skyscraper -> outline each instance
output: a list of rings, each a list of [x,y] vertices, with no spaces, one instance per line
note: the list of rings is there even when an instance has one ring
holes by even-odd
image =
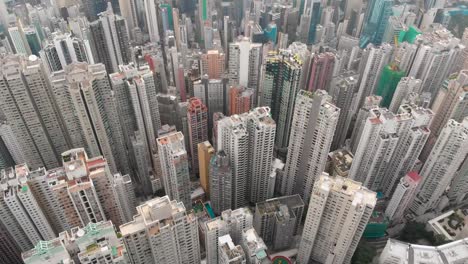
[[[289,143],[284,176],[281,185],[281,194],[286,195],[299,194],[304,202],[308,203],[314,183],[325,169],[328,153],[339,117],[340,110],[330,102],[331,98],[325,91],[319,90],[314,93],[302,90],[297,95],[292,123],[290,141]],[[312,145],[305,147],[308,144]]]
[[[230,85],[239,85],[250,88],[258,89],[258,84],[260,77],[260,67],[262,59],[262,44],[258,43],[252,43],[249,38],[243,38],[235,42],[229,43],[228,76]]]
[[[466,189],[468,185],[468,160],[466,157],[463,163],[458,170],[454,179],[452,183],[449,191],[447,195],[450,200],[450,203],[456,205],[464,205],[468,202],[467,201]]]
[[[344,263],[350,263],[352,257],[366,226],[376,204],[376,193],[364,188],[360,183],[339,176],[331,177],[324,173],[315,182],[310,201],[297,259],[298,263],[309,263],[314,261],[322,263],[331,263],[335,264]]]
[[[27,59],[20,56],[12,55],[8,55],[0,58],[0,63],[2,66],[0,81],[0,92],[2,99],[0,106],[7,119],[9,125],[17,140],[21,151],[24,155],[25,161],[33,168],[37,168],[41,166],[52,168],[58,167],[60,159],[60,153],[66,150],[72,146],[68,140],[68,131],[61,126],[62,123],[60,115],[60,111],[56,108],[55,97],[51,92],[45,69],[40,61],[34,56]]]
[[[210,189],[210,198],[213,209],[215,213],[219,215],[222,211],[234,208],[232,205],[233,183],[232,172],[229,159],[225,152],[222,150],[219,151],[211,158],[209,168],[210,177],[209,181]]]
[[[426,160],[430,152],[435,145],[434,144],[443,128],[447,123],[450,118],[460,123],[468,114],[468,71],[464,70],[459,73],[451,75],[444,83],[440,89],[434,101],[433,99],[432,109],[435,114],[434,119],[430,126],[431,134],[421,156],[421,160]]]
[[[171,201],[168,196],[152,199],[137,207],[138,214],[134,216],[133,221],[120,226],[120,230],[122,235],[122,239],[127,250],[130,261],[135,264],[158,263],[198,263],[201,261],[200,256],[200,251],[198,225],[197,219],[193,213],[185,209],[183,202]]]
[[[335,61],[335,54],[331,52],[323,52],[325,53],[313,54],[311,61],[311,69],[309,77],[308,87],[307,90],[310,91],[314,91],[319,89],[329,91],[330,81],[331,83],[332,78]]]
[[[407,99],[408,95],[416,91],[419,91],[421,86],[421,80],[413,78],[414,77],[404,77],[403,76],[396,87],[395,93],[393,95],[391,103],[389,107],[388,106],[390,112],[396,113],[401,105],[405,103],[407,103]]]
[[[150,41],[153,42],[157,43],[160,41],[159,24],[159,18],[158,20],[159,14],[158,10],[159,8],[158,1],[154,0],[144,1],[145,5],[146,19],[146,23],[148,28],[148,32],[150,37]]]
[[[224,74],[225,62],[225,54],[220,52],[217,50],[209,50],[205,53],[201,54],[201,73],[202,75],[207,74],[209,79],[221,79],[223,74]]]
[[[241,114],[250,111],[255,101],[255,94],[253,89],[247,88],[241,86],[237,87],[232,85],[229,89],[229,103],[228,110],[229,108],[228,114],[232,115],[237,114]]]
[[[376,45],[380,45],[382,42],[386,28],[387,28],[388,20],[392,13],[393,0],[373,0],[368,3],[367,8],[364,19],[364,24],[363,29],[360,40],[360,47],[364,48],[370,43]]]
[[[434,99],[443,83],[449,74],[460,71],[459,70],[460,61],[464,59],[462,55],[463,49],[463,45],[460,44],[460,39],[454,37],[452,33],[439,24],[433,24],[430,28],[423,33],[417,36],[414,43],[418,46],[415,57],[408,75],[417,79],[421,79],[422,83],[422,92],[429,92]]]
[[[363,129],[359,144],[356,150],[350,172],[350,178],[357,181],[362,182],[363,186],[375,191],[383,191],[387,197],[390,197],[399,179],[411,170],[415,164],[420,153],[429,135],[429,130],[427,127],[432,119],[433,115],[431,110],[404,105],[400,107],[400,113],[396,115],[383,108],[377,108],[371,110]]]
[[[87,62],[93,65],[94,59],[88,39],[83,39],[76,37],[72,37],[71,34],[53,33],[53,40],[48,43],[40,52],[40,58],[44,61],[48,68],[51,73],[57,71],[63,70],[65,66],[75,62]]]
[[[199,168],[198,151],[198,144],[208,140],[208,110],[205,104],[198,98],[194,97],[189,99],[189,104],[187,114],[190,142],[191,166],[192,171],[197,173]]]
[[[240,245],[236,245],[234,244],[230,235],[226,235],[218,238],[218,263],[222,264],[226,264],[245,263],[245,254],[241,246]]]
[[[158,138],[157,140],[160,162],[161,162],[162,176],[164,184],[164,188],[167,195],[173,199],[182,202],[186,208],[190,209],[192,206],[190,195],[190,181],[188,167],[188,158],[184,142],[184,135],[180,132],[176,132]]]
[[[115,191],[117,200],[119,198],[119,209],[122,216],[122,223],[130,222],[133,218],[136,213],[136,208],[135,210],[137,204],[134,190],[131,179],[129,175],[122,175],[118,173],[114,175],[113,182],[113,187]]]
[[[109,73],[117,72],[119,64],[126,64],[130,62],[131,58],[129,44],[129,34],[127,28],[127,24],[125,19],[113,13],[112,10],[108,10],[99,14],[99,19],[89,24],[92,38],[91,37],[96,55],[95,60],[99,63],[103,63]]]
[[[359,66],[359,75],[360,73],[359,87],[356,95],[356,99],[354,107],[356,110],[361,108],[363,104],[366,97],[374,94],[376,88],[383,68],[390,62],[392,51],[392,46],[385,43],[377,47],[372,45],[363,50],[363,54]]]
[[[352,120],[353,115],[352,111],[352,103],[354,98],[355,92],[357,88],[359,76],[353,72],[349,72],[335,77],[329,90],[335,104],[340,110],[340,116],[337,125],[331,149],[335,150],[343,146],[347,137],[350,124]]]
[[[210,183],[211,179],[210,175],[211,169],[210,163],[211,164],[212,157],[216,155],[215,150],[208,140],[198,144],[197,148],[199,163],[199,171],[200,183],[208,198],[210,195]]]
[[[288,146],[291,124],[296,96],[300,89],[302,69],[303,63],[297,55],[291,50],[282,50],[278,53],[273,51],[269,53],[264,66],[265,67],[261,82],[262,82],[262,90],[258,92],[259,105],[270,106],[272,117],[277,124],[277,129],[276,146],[279,148],[284,148]]]
[[[205,240],[204,243],[206,251],[206,259],[208,264],[218,264],[219,262],[218,252],[219,242],[218,238],[229,234],[229,226],[226,221],[222,220],[221,217],[217,217],[208,221],[203,224],[202,228],[204,231]]]
[[[104,259],[113,263],[127,264],[127,251],[118,236],[111,221],[104,221],[96,223],[90,223],[82,228],[76,227],[69,231],[61,233],[59,237],[49,240],[40,242],[32,249],[23,253],[22,256],[23,261],[28,264],[37,264],[50,262],[57,263],[66,263],[72,261],[75,257],[81,263],[85,264],[98,263]]]
[[[422,215],[427,211],[436,207],[442,195],[453,179],[457,170],[468,153],[468,118],[466,118],[460,123],[450,119],[441,132],[437,140],[420,173],[423,179],[418,189],[415,201],[411,207],[411,211],[417,215]]]
[[[298,194],[291,196],[284,196],[270,199],[256,204],[256,207],[254,219],[254,227],[257,232],[271,249],[277,251],[289,248],[293,242],[294,236],[298,235],[299,228],[302,220],[304,207],[304,203]]]
[[[117,113],[117,109],[115,99],[107,73],[103,64],[88,65],[87,63],[74,63],[66,67],[64,71],[57,72],[51,77],[52,89],[56,95],[61,95],[56,97],[57,103],[63,118],[65,126],[69,132],[71,140],[73,146],[84,146],[87,152],[92,157],[103,155],[106,159],[113,173],[120,172],[125,173],[129,172],[128,155],[125,145],[122,128]]]
[[[355,153],[362,135],[365,122],[366,122],[368,117],[371,110],[375,108],[379,108],[380,103],[382,98],[379,96],[372,95],[374,96],[369,96],[364,99],[363,106],[358,110],[353,130],[349,144],[351,152]]]
[[[235,116],[226,117],[218,121],[217,122],[217,151],[224,150],[229,161],[232,173],[231,198],[231,208],[237,208],[248,205],[248,190],[249,152],[249,147],[248,132],[244,121],[239,116],[233,115]]]
[[[413,171],[408,173],[403,177],[400,180],[395,190],[385,211],[385,215],[394,223],[396,224],[400,223],[403,219],[405,213],[409,206],[411,206],[416,194],[417,188],[421,180],[421,176],[416,172]]]

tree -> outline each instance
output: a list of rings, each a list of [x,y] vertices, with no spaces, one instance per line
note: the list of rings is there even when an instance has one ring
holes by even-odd
[[[371,245],[364,240],[361,240],[352,258],[352,264],[365,264],[372,263],[373,259],[376,255],[376,249]]]

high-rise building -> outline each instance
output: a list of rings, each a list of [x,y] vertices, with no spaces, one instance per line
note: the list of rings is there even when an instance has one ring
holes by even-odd
[[[311,69],[309,77],[308,85],[307,90],[314,91],[319,89],[329,91],[329,87],[332,79],[334,65],[335,63],[335,54],[331,52],[326,52],[322,53],[314,54],[311,59]]]
[[[376,193],[364,188],[360,183],[339,176],[331,177],[324,173],[316,181],[312,192],[307,215],[297,258],[298,263],[309,263],[314,261],[322,263],[350,263],[352,257],[376,204]]]
[[[115,96],[112,90],[108,75],[103,64],[88,65],[87,63],[74,63],[67,66],[64,71],[55,72],[51,77],[52,90],[56,96],[57,105],[64,120],[64,125],[69,132],[72,144],[74,146],[84,147],[87,153],[92,157],[103,155],[107,161],[113,173],[120,172],[125,173],[129,172],[128,154],[125,145],[122,127],[120,123],[115,100]]]
[[[413,78],[414,77],[402,77],[397,86],[390,105],[388,108],[390,112],[396,113],[401,105],[407,103],[407,97],[412,93],[416,91],[419,91],[421,86],[421,80]]]
[[[262,60],[262,44],[258,43],[252,43],[249,38],[243,38],[235,42],[229,43],[228,76],[230,85],[239,85],[257,90],[260,77],[260,67]]]
[[[131,156],[131,166],[134,172],[133,174],[135,181],[147,187],[150,186],[149,180],[154,171],[155,164],[151,160],[151,156],[156,150],[156,139],[158,136],[157,132],[160,128],[161,124],[156,86],[153,74],[147,66],[136,67],[132,64],[119,66],[120,71],[109,75],[115,98],[119,120],[122,125],[123,134],[125,142]],[[149,192],[148,188],[144,188],[146,192]]]
[[[41,58],[45,63],[48,67],[49,72],[53,72],[63,70],[65,66],[75,62],[87,62],[93,65],[94,60],[89,41],[87,39],[83,39],[76,37],[72,37],[70,33],[62,34],[64,33],[55,32],[53,35],[53,40],[46,44],[44,48],[39,52]]]
[[[411,211],[417,215],[422,215],[427,211],[436,207],[442,195],[453,179],[459,167],[468,153],[468,118],[466,118],[460,123],[453,120],[449,120],[441,132],[425,163],[420,172],[420,174],[423,180],[418,189],[415,201],[411,207]]]
[[[387,65],[390,61],[392,53],[392,45],[385,43],[378,47],[371,45],[363,50],[363,54],[359,66],[359,75],[360,73],[359,87],[356,96],[356,104],[354,105],[354,109],[360,109],[362,106],[366,97],[373,95],[378,83],[380,76],[385,65]]]
[[[14,230],[8,230],[22,250],[30,249],[35,244],[42,240],[48,240],[54,238],[55,234],[49,222],[34,196],[27,182],[27,178],[29,173],[29,168],[25,165],[17,165],[17,166],[1,171],[0,174],[2,184],[1,188],[3,195],[0,202],[1,210],[8,214],[14,219],[15,224],[10,227],[13,229],[21,228],[28,240],[21,236],[17,237]],[[8,220],[2,218],[0,221],[9,229]]]
[[[304,202],[308,203],[314,183],[325,169],[327,160],[327,156],[339,117],[340,110],[330,102],[331,98],[325,91],[319,90],[314,93],[302,90],[297,95],[291,129],[291,134],[285,168],[285,174],[288,177],[283,177],[280,191],[282,195],[288,195],[299,194]],[[312,144],[306,148],[303,147],[308,144]]]
[[[203,224],[202,228],[204,232],[205,239],[204,243],[206,252],[206,259],[208,264],[218,264],[219,262],[218,252],[219,244],[219,238],[229,234],[229,226],[226,221],[223,220],[219,217],[207,221]]]
[[[242,240],[240,244],[244,251],[246,259],[246,264],[259,264],[263,262],[268,260],[267,249],[268,249],[262,238],[258,234],[252,227],[251,229],[246,229],[242,231]]]
[[[157,263],[198,263],[201,261],[200,256],[200,247],[199,240],[198,223],[197,219],[193,213],[185,209],[183,202],[171,201],[168,196],[165,196],[147,201],[143,204],[137,207],[138,214],[134,216],[133,221],[120,226],[123,241],[128,253],[130,263],[136,264]]]
[[[296,96],[300,89],[303,62],[299,58],[292,50],[281,50],[279,53],[275,52],[270,52],[266,59],[264,72],[262,78],[262,90],[258,92],[259,105],[270,106],[272,117],[277,124],[277,129],[276,146],[279,148],[286,148],[288,144],[293,113]]]
[[[452,204],[459,205],[463,205],[467,204],[467,200],[466,189],[468,185],[468,160],[466,157],[463,163],[458,170],[454,179],[452,183],[449,191],[447,195],[450,200],[451,205]]]
[[[412,203],[415,197],[417,188],[421,180],[421,176],[416,172],[413,171],[408,173],[403,177],[400,180],[395,190],[385,211],[385,215],[394,223],[398,224],[402,221],[405,213],[408,208]]]
[[[427,127],[432,119],[433,115],[431,110],[404,105],[400,107],[400,113],[396,115],[383,108],[376,108],[371,110],[364,125],[359,143],[355,153],[350,173],[350,178],[357,181],[362,182],[363,186],[375,191],[383,191],[387,197],[390,197],[399,179],[412,170],[423,147],[429,135],[429,130]]]
[[[277,251],[289,248],[293,243],[294,236],[298,235],[298,231],[301,223],[304,207],[304,203],[298,194],[294,195],[274,198],[256,204],[254,220],[254,228],[267,245],[273,250]]]
[[[231,208],[238,208],[247,205],[248,199],[248,187],[249,155],[249,149],[248,132],[244,122],[237,116],[230,116],[217,121],[217,151],[223,150],[228,157],[232,172],[231,199]]]
[[[210,199],[214,212],[219,215],[222,211],[234,208],[232,207],[232,195],[233,191],[232,189],[233,183],[232,172],[229,159],[225,152],[222,150],[219,151],[211,158],[209,170]]]
[[[434,99],[443,83],[449,74],[459,71],[460,62],[463,58],[462,54],[464,46],[460,43],[460,39],[454,37],[452,33],[441,25],[439,24],[434,24],[427,30],[424,33],[417,36],[414,43],[418,46],[415,57],[408,75],[415,78],[420,79],[422,83],[421,87],[423,92],[429,92]]]
[[[99,19],[89,24],[90,28],[91,38],[95,53],[95,61],[98,63],[103,63],[109,73],[113,73],[119,70],[118,66],[122,64],[126,64],[130,62],[131,58],[129,44],[129,35],[126,20],[119,16],[114,14],[111,9],[99,14]]]
[[[33,56],[28,59],[15,55],[8,55],[0,58],[0,63],[2,66],[0,81],[0,95],[3,99],[0,103],[0,107],[7,118],[8,123],[19,145],[20,150],[23,154],[26,162],[33,168],[37,168],[41,166],[52,168],[58,167],[60,163],[60,153],[75,145],[67,140],[71,135],[72,131],[63,128],[60,113],[56,106],[55,100],[57,97],[51,91],[46,72],[40,60]]]
[[[126,20],[131,39],[136,41],[137,37],[137,33],[139,29],[140,30],[138,22],[138,16],[137,12],[138,7],[136,1],[134,0],[118,0],[119,5],[120,9],[120,13],[125,20]]]
[[[355,92],[358,86],[358,82],[359,76],[352,71],[335,77],[332,82],[332,86],[329,90],[331,95],[333,99],[334,104],[340,109],[340,116],[336,127],[336,131],[333,140],[331,148],[333,151],[343,146],[347,137],[349,128],[352,120],[353,115],[352,111],[352,103],[354,98]]]
[[[253,226],[253,215],[248,207],[243,207],[233,210],[229,209],[224,211],[221,213],[222,219],[228,223],[230,230],[230,234],[235,244],[240,244],[242,241],[242,234],[244,230],[251,229]]]
[[[136,213],[136,208],[135,210],[137,204],[134,190],[131,179],[129,175],[122,175],[118,173],[114,175],[113,182],[113,187],[116,193],[116,196],[119,201],[119,205],[120,213],[122,216],[122,223],[126,223],[131,221]]]
[[[162,175],[165,191],[168,196],[177,201],[183,202],[185,208],[190,209],[192,206],[190,195],[190,182],[188,164],[188,156],[185,148],[184,135],[180,132],[176,132],[158,138],[157,141],[160,161],[161,163]]]
[[[426,145],[421,156],[421,160],[426,160],[430,152],[435,145],[434,144],[443,128],[447,123],[450,118],[460,123],[468,114],[468,70],[464,70],[459,73],[451,75],[444,83],[440,89],[434,101],[433,99],[432,109],[435,114],[434,119],[430,126],[431,134],[427,144]]]
[[[209,79],[220,79],[223,77],[225,65],[225,54],[221,52],[218,50],[209,50],[205,53],[201,55],[201,74],[203,75],[207,74]]]
[[[198,145],[203,142],[208,140],[208,110],[205,104],[198,98],[194,97],[189,99],[189,104],[187,114],[190,142],[191,168],[193,172],[198,172],[199,168]]]
[[[251,110],[253,105],[255,101],[255,93],[253,89],[247,88],[241,86],[237,87],[232,85],[229,89],[229,109],[228,114],[232,115],[245,113]]]
[[[218,151],[224,150],[229,158],[232,171],[232,208],[244,206],[247,201],[256,202],[263,201],[273,196],[270,186],[274,186],[274,180],[270,176],[273,157],[275,130],[276,124],[270,116],[270,112],[268,107],[259,107],[241,115],[235,115],[222,119],[217,122],[217,145]]]
[[[376,45],[380,45],[383,41],[385,30],[386,30],[389,18],[393,14],[392,8],[393,4],[393,0],[371,0],[367,5],[366,13],[365,13],[363,29],[360,40],[360,47],[364,48],[370,43]]]
[[[352,153],[356,153],[357,148],[363,131],[365,122],[366,122],[368,117],[371,110],[375,108],[379,108],[380,103],[382,98],[379,96],[372,95],[374,96],[369,96],[364,99],[363,105],[358,111],[349,145]]]
[[[270,176],[273,159],[274,145],[276,125],[272,118],[269,115],[270,113],[268,108],[261,107],[251,110],[245,117],[245,121],[249,139],[249,170],[250,180],[248,184],[248,189],[250,189],[249,200],[252,203],[260,202],[273,197],[272,186],[276,185],[273,179]]]
[[[223,235],[225,236],[220,236],[218,239],[218,263],[221,264],[246,264],[245,254],[241,246],[240,245],[236,245],[234,244],[230,235]]]
[[[149,1],[145,1],[145,2],[146,22],[148,28],[148,32],[150,37],[150,41],[153,42],[157,43],[160,41],[159,24],[159,18],[158,20],[159,14],[159,2],[155,0],[151,0]]]
[[[3,263],[19,264],[22,263],[21,260],[21,253],[20,249],[13,238],[9,233],[6,227],[1,223],[0,224],[0,261]]]
[[[197,148],[199,164],[199,174],[201,187],[202,187],[208,197],[210,196],[210,183],[211,179],[210,174],[211,170],[211,166],[210,166],[212,158],[216,155],[215,150],[208,140],[198,144]]]
[[[11,27],[8,28],[8,33],[12,42],[15,53],[15,54],[24,55],[31,55],[31,50],[28,43],[22,26],[21,21],[19,21],[17,26]]]
[[[101,263],[105,263],[104,260],[108,263],[125,264],[129,263],[125,247],[117,236],[112,221],[104,221],[96,223],[90,223],[83,228],[76,227],[68,232],[63,232],[56,238],[40,242],[32,249],[22,253],[22,259],[27,264],[54,263],[73,263],[74,259],[84,264]]]

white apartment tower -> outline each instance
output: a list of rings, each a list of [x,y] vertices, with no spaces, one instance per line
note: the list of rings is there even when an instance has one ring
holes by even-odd
[[[242,234],[243,230],[249,229],[253,227],[253,215],[248,207],[243,207],[233,210],[229,209],[222,212],[221,215],[222,219],[228,223],[230,234],[235,244],[240,244],[242,240]]]
[[[185,148],[184,139],[184,135],[180,132],[176,132],[157,138],[158,149],[161,166],[165,192],[168,196],[177,201],[183,202],[186,208],[191,210],[192,206],[190,195],[190,183],[187,152]]]
[[[136,206],[137,204],[134,190],[131,179],[129,175],[122,175],[118,173],[114,175],[113,186],[115,193],[116,198],[119,199],[119,207],[123,222],[126,223],[131,221],[136,213]]]
[[[365,98],[374,94],[374,92],[380,79],[380,77],[382,70],[390,61],[393,51],[393,49],[391,45],[387,43],[383,43],[382,45],[377,47],[370,45],[364,50],[359,67],[359,76],[360,74],[359,87],[356,96],[356,101],[355,101],[353,109],[360,109],[363,105]]]
[[[352,109],[352,104],[354,96],[354,93],[358,84],[359,76],[353,73],[354,72],[350,72],[336,77],[333,79],[330,94],[332,96],[334,104],[341,110],[339,119],[337,123],[336,130],[331,149],[336,150],[344,145],[353,114]]]
[[[262,43],[252,43],[249,38],[244,37],[235,42],[229,44],[228,76],[230,85],[239,85],[250,88],[257,89],[260,76],[260,67],[262,60]]]
[[[154,43],[158,43],[160,40],[159,28],[158,21],[158,16],[159,2],[155,0],[148,0],[150,1],[145,1],[145,8],[148,30],[150,38],[150,41]]]
[[[390,105],[389,107],[389,111],[395,113],[397,113],[398,109],[399,109],[400,105],[404,104],[407,98],[410,94],[421,90],[421,84],[422,84],[421,80],[417,79],[413,77],[403,77],[400,81],[397,86]]]
[[[210,198],[212,207],[215,214],[219,215],[222,211],[233,208],[232,205],[232,185],[233,181],[232,176],[232,172],[229,159],[225,152],[222,150],[216,153],[211,159],[209,165],[209,182]]]
[[[63,70],[66,65],[77,62],[87,62],[93,65],[94,60],[89,42],[87,39],[81,39],[76,37],[72,37],[70,33],[62,34],[64,33],[55,32],[53,34],[53,38],[39,53],[41,58],[45,63],[48,67],[49,72],[53,72]]]
[[[357,181],[362,182],[363,186],[375,191],[383,191],[389,197],[391,196],[398,180],[412,169],[429,135],[429,131],[427,127],[430,124],[433,114],[431,110],[406,105],[400,106],[400,113],[396,115],[383,108],[377,108],[370,110],[359,141],[350,171],[350,178]]]
[[[208,264],[218,264],[219,262],[218,252],[219,244],[219,238],[226,235],[229,235],[229,226],[227,222],[223,220],[219,217],[216,218],[204,223],[203,226],[205,239],[206,259]]]
[[[453,179],[459,167],[468,153],[468,118],[464,118],[463,122],[459,123],[453,120],[449,120],[441,132],[432,150],[419,174],[423,179],[418,191],[415,201],[411,207],[411,211],[418,215],[422,215],[428,210],[436,207],[442,195]]]
[[[460,73],[451,75],[448,78],[440,88],[437,95],[433,101],[432,108],[435,114],[434,119],[430,126],[431,132],[432,132],[421,156],[421,160],[426,160],[437,138],[449,119],[452,119],[458,122],[462,121],[464,117],[468,116],[468,70],[462,70]]]
[[[230,235],[226,235],[218,238],[218,263],[221,264],[246,264],[245,254],[241,246],[240,245],[236,245],[234,244]]]
[[[138,214],[134,216],[133,221],[120,226],[123,241],[128,252],[130,262],[134,264],[161,263],[173,263],[177,264],[188,263],[200,263],[200,250],[197,218],[191,212],[187,212],[182,202],[171,201],[168,196],[152,199],[137,207]]]
[[[405,213],[408,208],[412,203],[415,197],[417,188],[420,182],[421,178],[417,172],[412,171],[408,173],[403,177],[400,180],[395,190],[385,211],[385,215],[388,217],[391,222],[396,224],[400,223],[403,219]]]
[[[451,204],[460,205],[464,205],[468,202],[467,197],[467,193],[466,191],[468,187],[468,158],[465,158],[464,162],[463,163],[458,170],[449,190],[448,195]]]
[[[13,168],[8,168],[0,172],[0,186],[2,193],[0,204],[1,210],[4,211],[1,215],[10,214],[10,216],[0,220],[6,226],[18,245],[23,250],[28,249],[40,241],[52,239],[55,237],[55,233],[32,192],[28,183],[29,168],[24,164],[18,165]],[[20,227],[23,231],[17,230]],[[24,234],[28,238],[25,240]],[[10,222],[12,219],[14,222]],[[9,223],[11,225],[11,231]]]
[[[328,151],[331,145],[336,125],[338,121],[340,110],[332,104],[330,96],[324,90],[319,90],[314,93],[302,90],[297,95],[293,117],[290,137],[284,175],[281,185],[281,194],[286,195],[299,194],[304,202],[308,203],[314,183],[325,169]]]
[[[459,61],[463,59],[462,53],[465,46],[460,43],[460,39],[454,37],[452,33],[441,25],[439,24],[432,24],[424,33],[417,36],[415,42],[418,47],[414,60],[408,75],[417,79],[421,79],[422,83],[421,87],[423,92],[429,92],[434,98],[446,77],[450,74],[459,70],[456,66],[460,65]]]
[[[115,173],[119,171],[123,173],[129,172],[128,157],[123,135],[122,127],[118,118],[118,114],[114,94],[111,87],[107,73],[103,64],[73,63],[65,68],[65,71],[58,72],[52,76],[52,90],[61,95],[57,100],[65,125],[69,131],[72,131],[77,134],[70,134],[74,146],[84,147],[91,157],[103,155],[109,163],[112,172]]]
[[[217,150],[219,151],[223,150],[228,157],[232,172],[231,197],[231,208],[237,208],[248,205],[248,188],[249,156],[249,144],[247,128],[246,128],[245,123],[239,116],[234,115],[232,116],[223,118],[217,122]]]
[[[275,185],[273,181],[270,177],[272,166],[276,127],[274,120],[269,115],[270,113],[269,108],[263,107],[252,109],[249,113],[243,115],[245,119],[247,130],[249,137],[249,158],[250,166],[249,173],[250,177],[249,186],[250,190],[249,199],[250,202],[255,203],[263,201],[272,197],[273,193],[269,192],[269,186]]]
[[[369,190],[364,187],[359,183],[339,176],[331,177],[324,173],[319,177],[315,183],[312,193],[303,233],[298,252],[297,263],[303,264],[316,262],[333,264],[350,263],[352,257],[375,206],[376,202],[376,193]]]
[[[383,98],[379,96],[373,95],[365,98],[363,105],[359,110],[357,114],[351,138],[348,143],[350,149],[352,153],[356,153],[356,150],[363,131],[364,126],[367,119],[371,110],[375,108],[379,108],[380,103]]]
[[[7,118],[8,124],[10,125],[25,159],[31,168],[37,168],[43,166],[50,168],[58,167],[60,163],[60,153],[71,147],[67,132],[72,132],[65,130],[62,124],[60,113],[55,104],[55,98],[50,88],[45,69],[41,62],[36,56],[32,56],[27,59],[21,56],[13,55],[7,55],[0,58],[0,95],[2,99],[0,103],[0,107]]]

